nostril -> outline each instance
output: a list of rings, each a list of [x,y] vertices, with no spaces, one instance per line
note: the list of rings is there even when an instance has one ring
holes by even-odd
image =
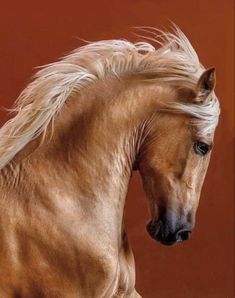
[[[190,235],[191,231],[187,230],[181,230],[177,232],[176,237],[176,241],[179,242],[183,241],[188,240],[188,239]]]

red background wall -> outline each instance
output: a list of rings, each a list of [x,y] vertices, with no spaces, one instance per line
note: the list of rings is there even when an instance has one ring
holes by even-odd
[[[234,260],[233,177],[233,86],[234,78],[233,67],[234,63],[233,56],[234,47],[233,40],[233,0],[181,0],[175,1],[171,0],[87,1],[76,0],[58,1],[23,1],[2,1],[0,12],[0,106],[10,107],[19,93],[27,83],[33,72],[32,68],[55,60],[72,49],[81,45],[81,41],[77,37],[89,40],[95,40],[113,38],[125,38],[136,39],[131,33],[131,26],[146,25],[161,28],[169,24],[168,18],[175,22],[186,34],[190,38],[200,57],[203,64],[209,67],[214,65],[217,70],[217,95],[221,98],[222,112],[220,124],[217,131],[214,150],[208,174],[204,185],[197,217],[197,223],[194,233],[189,241],[174,247],[166,247],[152,241],[144,230],[148,217],[146,200],[138,174],[134,174],[128,194],[127,209],[127,225],[136,259],[137,273],[137,288],[144,298],[234,298],[233,277]],[[0,111],[0,118],[1,124],[7,119],[6,112]]]

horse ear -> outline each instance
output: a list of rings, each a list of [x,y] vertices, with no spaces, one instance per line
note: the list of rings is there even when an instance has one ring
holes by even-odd
[[[197,101],[199,102],[203,102],[214,89],[215,87],[216,82],[215,75],[215,68],[210,68],[206,70],[202,73],[202,74],[198,81],[196,89],[197,95]]]

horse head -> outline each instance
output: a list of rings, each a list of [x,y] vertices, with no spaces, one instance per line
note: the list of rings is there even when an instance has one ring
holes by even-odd
[[[161,112],[154,115],[149,123],[148,133],[140,149],[136,163],[141,174],[144,188],[149,199],[150,211],[152,219],[147,226],[147,230],[152,238],[159,241],[164,244],[168,245],[187,240],[195,224],[195,217],[201,190],[204,179],[208,166],[210,158],[214,132],[213,119],[208,119],[204,110],[210,105],[215,105],[211,99],[214,97],[215,77],[215,69],[209,69],[204,71],[199,79],[194,86],[185,88],[178,88],[177,91],[179,102],[190,102],[192,111],[191,115],[182,113],[172,113],[166,109]],[[192,123],[192,117],[196,116],[193,110],[197,108],[201,109],[201,123],[197,122]],[[208,125],[211,126],[208,131]]]

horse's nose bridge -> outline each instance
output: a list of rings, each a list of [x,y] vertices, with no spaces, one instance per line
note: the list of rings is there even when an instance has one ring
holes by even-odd
[[[196,203],[198,194],[196,190],[194,185],[191,180],[183,180],[183,179],[177,183],[172,187],[171,191],[168,195],[169,199],[167,201],[167,205],[166,207],[169,211],[169,216],[173,218],[177,217],[181,217],[181,218],[186,220],[191,213],[192,213]],[[172,217],[172,214],[170,214],[175,212]]]

